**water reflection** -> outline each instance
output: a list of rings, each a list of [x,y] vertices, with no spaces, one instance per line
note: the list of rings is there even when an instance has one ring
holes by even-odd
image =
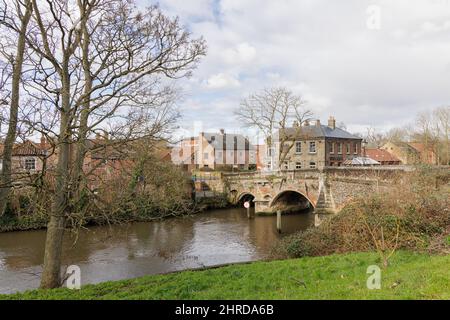
[[[262,217],[248,220],[245,209],[225,209],[211,211],[194,216],[154,222],[105,227],[96,227],[80,231],[77,238],[69,234],[65,237],[63,261],[64,266],[76,264],[81,268],[83,284],[142,276],[143,275],[234,262],[256,260],[267,258],[271,248],[280,236],[276,230],[276,221],[274,216]],[[0,292],[5,293],[37,287],[39,283],[39,275],[42,269],[45,238],[45,231],[27,231],[0,234]],[[310,213],[283,216],[283,235],[305,229],[314,224],[314,215]]]

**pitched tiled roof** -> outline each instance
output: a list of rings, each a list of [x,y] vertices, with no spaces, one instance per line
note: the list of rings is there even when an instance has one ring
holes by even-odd
[[[367,148],[366,151],[366,155],[372,159],[379,161],[383,161],[395,162],[400,161],[399,159],[392,154],[385,150],[376,148]]]
[[[45,146],[43,147],[39,144],[33,142],[29,140],[25,140],[24,142],[14,144],[13,148],[13,152],[12,155],[15,156],[42,156],[46,155],[47,149]],[[3,154],[4,146],[2,143],[0,146],[0,156]]]
[[[225,134],[217,133],[204,133],[205,139],[216,149],[222,150],[223,149],[228,150],[232,150],[236,147],[237,150],[255,150],[254,145],[249,142],[247,138],[240,134],[233,134],[223,133]],[[225,141],[225,147],[223,146]]]
[[[337,127],[334,129],[325,125],[317,125],[311,124],[313,125],[295,127],[289,128],[285,128],[284,131],[288,136],[300,137],[311,138],[333,138],[350,139],[354,139],[361,140],[363,139],[350,133],[344,130]]]

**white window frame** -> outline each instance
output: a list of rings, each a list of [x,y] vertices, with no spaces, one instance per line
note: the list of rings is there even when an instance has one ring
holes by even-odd
[[[316,166],[316,162],[312,161],[310,161],[309,164],[309,168],[314,169],[315,169],[317,165]]]
[[[296,141],[295,144],[295,153],[297,154],[301,154],[302,152],[302,142],[300,141]]]
[[[25,170],[36,170],[36,159],[34,158],[25,158],[24,162],[24,166]],[[32,168],[27,166],[29,166],[29,161],[32,161]]]
[[[340,141],[337,145],[337,154],[342,154],[342,144]]]
[[[330,142],[330,149],[329,153],[332,154],[330,153],[334,154],[335,153],[334,142]]]
[[[309,144],[309,153],[313,154],[317,153],[316,144],[316,142],[314,141],[310,141]],[[310,147],[314,146],[314,151],[311,151],[312,148]]]
[[[302,167],[302,166],[301,162],[296,162],[295,165],[295,169],[301,169]]]

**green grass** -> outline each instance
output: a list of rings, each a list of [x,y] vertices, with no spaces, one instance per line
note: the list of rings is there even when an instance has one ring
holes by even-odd
[[[52,290],[36,290],[10,295],[0,295],[0,299],[450,299],[450,256],[434,256],[403,251],[395,254],[391,259],[390,266],[386,269],[382,269],[382,288],[378,290],[369,290],[366,286],[368,265],[379,264],[379,257],[374,253],[357,253],[265,262],[258,262],[247,264],[241,264],[199,271],[187,271],[164,275],[153,275],[129,280],[105,282],[100,284],[83,286],[81,290],[56,289]]]

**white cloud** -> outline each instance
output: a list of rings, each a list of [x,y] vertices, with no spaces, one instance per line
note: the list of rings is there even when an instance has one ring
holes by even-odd
[[[225,62],[232,65],[249,63],[253,61],[253,60],[256,56],[256,49],[247,43],[239,43],[235,48],[231,48],[224,51],[223,55],[224,59]]]
[[[228,74],[223,73],[219,73],[212,76],[207,80],[206,85],[208,88],[213,89],[221,89],[231,87],[237,87],[240,85],[239,80],[238,80],[234,77]]]
[[[264,87],[284,85],[303,95],[318,117],[325,121],[331,113],[340,121],[346,122],[349,128],[359,128],[367,126],[386,127],[404,124],[417,112],[450,103],[450,3],[446,0],[379,0],[375,2],[367,0],[332,1],[318,0],[200,0],[162,0],[162,4],[181,16],[182,20],[196,36],[203,35],[208,43],[208,53],[195,72],[196,81],[190,81],[188,92],[190,98],[185,107],[188,121],[203,117],[213,126],[222,127],[224,120],[233,123],[232,109],[238,108],[241,98]],[[375,3],[381,7],[381,29],[374,31],[366,27],[368,6]],[[210,109],[218,105],[216,101],[221,101],[220,106],[214,113]],[[190,111],[190,104],[195,104],[197,109]]]

